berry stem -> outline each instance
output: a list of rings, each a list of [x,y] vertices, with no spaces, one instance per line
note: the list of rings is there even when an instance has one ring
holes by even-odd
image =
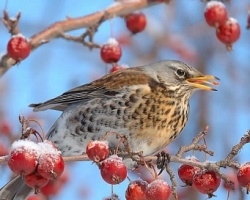
[[[33,122],[37,123],[40,128],[42,132],[42,138],[38,132],[37,132],[42,140],[42,141],[46,138],[45,135],[44,131],[41,125],[37,120],[33,119],[27,121],[32,122]]]

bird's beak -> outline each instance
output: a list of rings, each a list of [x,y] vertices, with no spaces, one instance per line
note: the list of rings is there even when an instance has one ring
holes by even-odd
[[[217,90],[207,85],[212,85],[216,86],[220,84],[217,81],[220,79],[216,77],[211,75],[205,75],[203,76],[197,77],[193,77],[186,80],[188,83],[195,87],[200,89],[207,90],[217,91]]]

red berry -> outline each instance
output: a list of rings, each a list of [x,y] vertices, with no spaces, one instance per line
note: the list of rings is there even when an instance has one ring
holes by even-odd
[[[47,197],[58,194],[64,185],[68,182],[69,178],[69,173],[68,175],[67,171],[64,171],[64,172],[58,179],[54,180],[49,180],[48,184],[40,190],[43,195]]]
[[[239,39],[240,35],[240,28],[239,24],[237,20],[233,18],[229,18],[224,24],[219,26],[216,31],[217,38],[223,43],[227,45],[228,50],[231,50],[232,46],[232,42],[233,43]]]
[[[5,121],[3,121],[0,125],[0,133],[3,135],[10,135],[11,133],[11,129],[10,124]]]
[[[104,160],[108,157],[109,153],[109,149],[108,142],[106,141],[90,141],[87,146],[86,149],[86,154],[88,155],[89,159],[95,162],[100,162]]]
[[[43,195],[47,197],[58,194],[60,191],[63,185],[63,184],[59,182],[61,181],[56,180],[49,180],[48,184],[40,189],[40,190]]]
[[[224,4],[222,2],[214,1],[209,1],[206,6],[205,8],[204,15],[207,23],[211,26],[216,27],[225,23],[228,18],[227,13],[227,11]]]
[[[37,172],[42,176],[45,178],[52,180],[52,179],[56,179],[63,173],[64,167],[64,161],[61,155],[59,154],[49,153],[45,153],[40,155],[38,162]]]
[[[31,173],[35,171],[37,164],[37,160],[39,155],[38,153],[40,149],[38,145],[35,143],[31,141],[27,140],[18,140],[12,144],[10,155],[8,162],[8,164],[10,168],[13,172],[17,174],[26,175]]]
[[[127,66],[123,65],[114,64],[112,68],[110,69],[110,73],[124,69],[129,68]]]
[[[118,184],[125,180],[125,179],[127,176],[127,169],[125,165],[122,161],[122,158],[121,158],[116,155],[113,155],[103,161],[100,167],[101,175],[102,177],[107,183],[112,184]]]
[[[148,184],[146,181],[138,180],[134,180],[136,181],[131,181],[129,184],[125,194],[126,200],[146,200],[145,194]]]
[[[30,53],[30,46],[26,38],[21,35],[15,35],[17,36],[13,36],[8,43],[7,47],[7,51],[9,56],[10,57],[18,62],[25,59]]]
[[[147,22],[145,14],[141,13],[134,13],[127,15],[125,19],[126,21],[126,25],[129,30],[134,34],[135,34],[144,30],[146,26]]]
[[[218,188],[220,184],[221,180],[219,176],[213,171],[209,170],[204,170],[206,171],[201,171],[196,173],[193,178],[193,183],[196,189],[200,192],[204,194],[208,194],[209,199],[210,198],[213,196],[213,192],[215,192]]]
[[[69,173],[66,172],[68,171],[64,171],[64,173],[56,180],[58,181],[62,184],[66,184],[69,180]]]
[[[43,177],[51,180],[56,179],[63,173],[64,167],[64,161],[61,155],[61,152],[56,149],[50,142],[43,142],[38,144],[41,146],[41,152],[40,156],[38,160],[38,164],[37,171]]]
[[[102,46],[101,49],[101,57],[104,62],[109,63],[113,63],[119,61],[121,57],[122,53],[122,52],[121,48],[119,44],[114,38],[110,38],[107,43]]]
[[[149,184],[146,190],[146,200],[165,200],[169,199],[170,195],[170,187],[167,182],[163,181],[164,180],[157,179]]]
[[[249,193],[250,189],[250,162],[248,162],[246,163],[241,165],[241,166],[237,173],[237,178],[240,186],[245,187],[246,187],[246,188]]]
[[[193,178],[194,174],[195,174],[201,170],[199,169],[201,168],[197,167],[191,165],[183,164],[179,167],[178,172],[178,174],[180,178],[186,185],[191,186],[193,183]],[[189,160],[199,162],[199,160],[197,158],[193,157],[188,157],[190,158],[186,158]]]
[[[39,174],[36,172],[33,173],[25,176],[25,181],[27,185],[35,189],[35,190],[36,195],[39,191],[38,190],[43,187],[47,185],[49,181],[49,180],[43,177]]]
[[[238,188],[239,186],[237,179],[237,178],[236,174],[232,172],[232,173],[227,174],[227,176],[234,184],[234,188]],[[235,191],[237,190],[232,190],[232,189],[228,183],[224,180],[223,182],[223,186],[226,190]]]
[[[29,200],[41,200],[43,199],[39,196],[35,194],[34,194],[30,196],[26,199]]]

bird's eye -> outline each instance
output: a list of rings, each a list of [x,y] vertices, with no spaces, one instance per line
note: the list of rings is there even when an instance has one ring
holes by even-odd
[[[184,70],[178,69],[176,72],[179,77],[185,77],[186,73]]]

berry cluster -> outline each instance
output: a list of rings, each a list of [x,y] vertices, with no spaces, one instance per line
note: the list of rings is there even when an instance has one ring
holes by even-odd
[[[111,67],[110,73],[113,72],[127,68],[126,66],[118,65],[117,63],[120,59],[122,55],[122,50],[120,45],[116,39],[112,38],[110,38],[105,44],[101,46],[100,54],[103,61],[108,64],[112,64],[112,69]],[[133,13],[129,14],[124,17],[126,24],[126,25],[128,29],[132,34],[136,34],[144,30],[146,26],[147,20],[146,22],[146,17],[143,13],[139,12],[141,13]]]
[[[127,169],[121,158],[116,155],[109,156],[109,147],[107,141],[90,141],[87,146],[86,149],[86,154],[88,155],[89,159],[93,161],[99,165],[102,178],[108,183],[113,185],[118,184],[125,180],[127,176]]]
[[[148,184],[146,181],[139,180],[131,181],[128,186],[125,194],[126,200],[136,200],[134,199],[141,200],[165,200],[169,199],[171,191],[170,187],[167,182],[164,181],[160,179],[157,179]]]
[[[122,54],[122,50],[120,46],[120,45],[116,39],[112,38],[110,38],[101,48],[101,57],[104,62],[110,64],[112,64],[112,68],[110,69],[110,73],[127,68],[128,68],[127,66],[123,65],[118,65],[117,63],[120,59]]]
[[[209,1],[206,6],[205,9],[204,14],[206,21],[208,25],[216,28],[216,35],[219,40],[226,45],[227,50],[230,51],[232,50],[232,44],[238,40],[240,36],[240,28],[239,24],[237,20],[233,18],[229,18],[227,12],[225,5],[221,2],[215,1]]]
[[[217,190],[220,185],[221,180],[219,176],[213,171],[209,170],[201,170],[200,168],[186,164],[182,164],[179,168],[178,170],[178,174],[180,178],[186,185],[190,186],[194,185],[194,186],[200,193],[207,194],[210,199],[213,195],[214,197],[213,193]],[[193,161],[198,162],[200,161],[196,158],[192,156],[193,157],[188,157],[185,159]]]
[[[186,186],[191,186],[193,185],[200,193],[207,194],[209,198],[211,198],[220,185],[221,181],[221,179],[214,171],[210,170],[202,170],[198,167],[186,164],[182,164],[178,169],[178,173],[180,180],[186,184]],[[230,180],[232,180],[234,184],[234,188],[238,188],[238,184],[239,185],[246,188],[247,192],[247,194],[250,190],[250,163],[248,162],[246,163],[241,165],[237,173],[237,181],[235,176],[232,174],[229,175]],[[193,156],[192,157],[188,157],[185,159],[193,161],[198,162],[199,162],[199,160]],[[232,188],[224,182],[223,187],[229,191],[232,189]]]
[[[107,141],[90,141],[86,148],[86,154],[88,155],[89,159],[93,161],[98,164],[102,178],[108,183],[113,185],[118,184],[125,180],[127,176],[127,166],[123,163],[122,158],[117,156],[118,155],[113,155],[109,156],[109,147]],[[163,200],[167,200],[170,195],[170,187],[164,180],[157,179],[148,184],[147,182],[140,180],[131,181],[129,184],[125,194],[126,200],[133,200],[137,199],[144,200],[156,200],[154,199]]]
[[[8,165],[13,172],[25,178],[26,184],[35,189],[35,193],[38,193],[39,189],[45,186],[51,180],[57,179],[62,173],[64,169],[64,161],[59,150],[55,147],[54,143],[46,140],[42,142],[36,143],[32,141],[28,140],[19,140],[12,143],[11,151],[9,156]]]
[[[23,35],[19,34],[18,35],[14,35],[10,40],[7,45],[7,50],[9,57],[13,59],[17,62],[19,62],[23,60],[29,56],[31,49],[29,44],[27,40]]]

